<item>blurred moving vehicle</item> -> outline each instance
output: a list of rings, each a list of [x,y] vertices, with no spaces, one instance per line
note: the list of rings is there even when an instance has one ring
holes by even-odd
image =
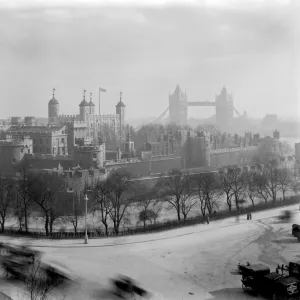
[[[292,214],[290,210],[285,210],[280,214],[279,218],[278,216],[279,221],[284,222],[289,222],[291,220]]]
[[[71,282],[69,277],[63,268],[58,265],[48,263],[44,263],[40,261],[41,256],[41,252],[33,250],[27,246],[23,245],[19,246],[0,243],[0,247],[1,251],[1,259],[0,263],[5,273],[6,277],[10,276],[16,279],[24,281],[30,276],[32,277],[34,275],[37,280],[43,281],[52,286],[57,286],[63,283]]]
[[[113,287],[117,295],[124,298],[129,297],[134,297],[137,295],[141,297],[147,298],[151,294],[144,289],[138,286],[134,281],[134,280],[127,276],[121,275],[119,275],[119,277],[115,279],[112,279],[112,281]]]

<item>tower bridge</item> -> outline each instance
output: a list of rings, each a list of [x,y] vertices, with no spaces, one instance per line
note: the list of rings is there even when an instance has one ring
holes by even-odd
[[[169,106],[155,119],[147,125],[155,124],[174,123],[178,125],[183,126],[187,124],[188,114],[188,107],[215,107],[216,111],[216,126],[223,131],[229,131],[232,126],[232,121],[235,114],[240,117],[241,115],[235,108],[233,104],[233,99],[232,94],[228,93],[226,88],[224,87],[219,95],[216,95],[215,101],[188,101],[186,92],[182,92],[178,84],[173,94],[169,95]]]

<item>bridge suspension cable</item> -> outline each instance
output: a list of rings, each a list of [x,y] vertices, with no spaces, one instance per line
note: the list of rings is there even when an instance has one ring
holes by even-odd
[[[162,112],[164,113],[162,113],[156,118],[150,122],[146,124],[142,125],[140,125],[134,128],[136,130],[138,130],[144,126],[154,125],[155,124],[162,123],[162,124],[166,123],[167,120],[169,120],[169,118],[167,118],[164,120],[163,120],[167,113],[168,113],[169,109],[169,106],[167,109]]]

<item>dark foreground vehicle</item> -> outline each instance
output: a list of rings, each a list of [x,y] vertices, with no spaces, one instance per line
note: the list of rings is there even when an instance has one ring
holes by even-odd
[[[292,235],[296,237],[298,240],[299,242],[300,240],[300,225],[296,224],[293,224],[292,227]]]
[[[119,276],[119,278],[115,279],[112,280],[113,287],[117,295],[118,295],[125,298],[128,297],[133,297],[137,295],[145,298],[149,297],[149,293],[145,290],[137,285],[132,279],[126,276]]]
[[[242,286],[245,291],[253,291],[274,300],[300,300],[300,294],[299,292],[300,282],[297,278],[293,276],[280,274],[276,272],[270,272],[270,268],[264,265],[260,264],[254,264],[247,266],[243,266],[242,272]]]

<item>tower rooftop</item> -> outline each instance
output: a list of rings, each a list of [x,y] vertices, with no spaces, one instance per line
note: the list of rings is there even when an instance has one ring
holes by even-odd
[[[55,90],[53,87],[53,96],[51,100],[50,100],[48,104],[50,105],[59,104],[58,100],[56,99],[55,98]]]
[[[84,90],[84,92],[83,99],[79,105],[81,107],[85,106],[89,106],[89,103],[86,101],[85,96],[86,90]]]

